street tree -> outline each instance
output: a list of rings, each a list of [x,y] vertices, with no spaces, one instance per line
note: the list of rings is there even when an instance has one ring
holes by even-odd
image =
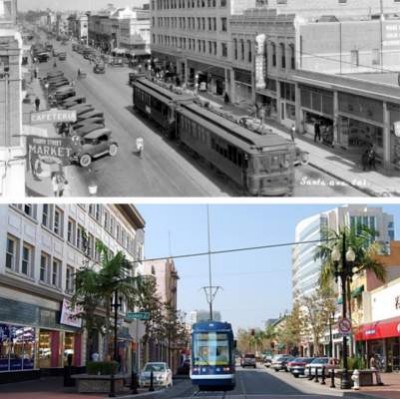
[[[321,351],[320,343],[332,313],[336,308],[336,302],[332,290],[318,287],[314,293],[309,296],[304,296],[301,300],[299,308],[299,312],[301,319],[302,333],[306,336],[311,337],[313,345],[313,351],[312,356],[320,356],[323,354]]]
[[[298,302],[295,302],[291,313],[285,316],[285,322],[283,326],[277,333],[278,346],[285,347],[287,351],[297,356],[298,351],[298,347],[300,342],[303,329],[304,322],[301,316],[300,305]]]
[[[130,310],[138,303],[141,295],[141,276],[134,276],[134,267],[121,250],[114,255],[111,255],[107,247],[101,242],[96,242],[96,249],[99,256],[99,263],[95,262],[87,262],[75,273],[75,291],[71,301],[73,306],[77,305],[83,310],[77,315],[85,320],[86,327],[89,334],[92,328],[98,329],[104,336],[104,355],[107,359],[111,357],[110,345],[112,304],[116,292],[118,303],[125,302]]]

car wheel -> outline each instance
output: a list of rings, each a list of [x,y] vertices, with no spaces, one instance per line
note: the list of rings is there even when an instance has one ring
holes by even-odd
[[[115,156],[117,154],[118,150],[118,146],[115,144],[111,144],[109,148],[109,155],[111,156]]]
[[[299,375],[298,374],[294,374],[292,375],[296,378],[299,378]]]
[[[84,167],[88,167],[91,164],[92,160],[90,155],[89,154],[85,154],[80,157],[79,162],[80,166]]]
[[[275,369],[276,372],[279,372],[279,369]]]

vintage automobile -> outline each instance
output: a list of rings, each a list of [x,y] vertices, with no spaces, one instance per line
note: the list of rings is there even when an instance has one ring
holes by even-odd
[[[89,133],[82,137],[80,142],[81,144],[79,151],[72,156],[72,161],[79,163],[79,165],[83,167],[87,167],[91,164],[93,159],[100,157],[107,154],[111,156],[115,156],[118,151],[118,144],[114,141],[111,140],[111,130],[104,128],[100,128]]]
[[[83,103],[85,104],[80,104],[70,107],[69,110],[75,110],[77,114],[78,118],[81,115],[94,110],[94,106],[93,106],[90,104]]]
[[[105,64],[102,62],[97,62],[93,68],[93,72],[99,74],[104,74],[106,71]]]
[[[116,67],[114,66],[120,67],[124,66],[123,59],[119,57],[114,57],[109,60],[109,65]]]
[[[84,126],[86,126],[92,124],[97,124],[102,126],[102,127],[106,126],[104,124],[104,118],[102,117],[94,117],[92,118],[84,119],[75,123],[73,126],[73,129],[78,129]]]
[[[65,61],[67,57],[67,53],[65,52],[60,52],[58,55],[58,59],[61,61]]]
[[[70,97],[72,97],[76,95],[76,92],[74,88],[69,86],[65,86],[56,90],[55,94],[55,98],[58,103],[59,103]]]
[[[56,78],[54,77],[64,76],[64,72],[60,70],[55,70],[48,72],[46,76],[47,76],[47,79]]]
[[[127,75],[129,76],[128,85],[130,85],[131,86],[133,82],[135,82],[137,79],[146,77],[146,74],[144,73],[131,72]]]
[[[104,127],[104,125],[102,124],[93,123],[89,124],[86,124],[83,126],[74,130],[74,133],[77,135],[82,137],[93,131],[98,130]]]
[[[48,52],[41,52],[36,55],[37,60],[41,63],[43,62],[47,62],[49,60],[50,56]]]
[[[78,116],[78,121],[79,121],[96,117],[101,118],[102,118],[104,122],[104,113],[101,111],[96,110],[92,110],[92,111],[87,112]]]
[[[142,387],[150,386],[151,374],[153,372],[153,385],[156,386],[168,387],[172,387],[173,383],[172,376],[172,372],[167,363],[163,362],[148,362],[144,367],[141,372],[139,378],[139,385]]]
[[[65,108],[69,108],[76,105],[86,103],[86,97],[81,95],[76,95],[78,96],[71,97],[65,100],[62,104],[63,107]]]

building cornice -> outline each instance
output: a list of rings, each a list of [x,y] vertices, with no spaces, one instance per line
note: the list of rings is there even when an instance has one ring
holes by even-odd
[[[127,219],[136,229],[143,229],[145,226],[145,221],[135,206],[130,204],[117,204],[116,207]]]

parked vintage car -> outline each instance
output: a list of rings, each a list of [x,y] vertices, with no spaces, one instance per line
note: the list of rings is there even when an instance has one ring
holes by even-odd
[[[111,156],[115,156],[118,151],[118,144],[114,141],[111,140],[111,130],[105,128],[101,128],[91,132],[84,136],[81,140],[81,145],[79,151],[73,155],[72,160],[78,163],[83,167],[87,167],[91,164],[93,159],[98,158],[104,155],[108,154]]]
[[[84,96],[79,95],[68,98],[64,102],[63,100],[62,106],[65,108],[69,108],[76,105],[86,103],[86,97]]]
[[[93,131],[98,130],[104,127],[105,126],[101,124],[91,123],[92,124],[88,124],[76,129],[74,129],[74,134],[75,134],[82,137]]]
[[[104,118],[102,117],[94,117],[92,118],[84,119],[77,122],[73,125],[73,129],[78,129],[84,126],[85,126],[95,123],[93,124],[101,125],[102,127],[106,126],[104,124]]]
[[[60,52],[58,56],[58,59],[61,61],[65,61],[67,57],[67,53],[65,52]]]
[[[124,66],[123,59],[119,57],[114,57],[109,60],[109,65],[116,67],[114,66],[120,67]]]
[[[70,97],[72,97],[76,95],[76,92],[74,88],[69,86],[65,86],[56,90],[55,94],[55,98],[58,103],[59,103]]]
[[[146,387],[150,386],[150,381],[151,373],[153,373],[153,385],[156,386],[168,387],[172,387],[173,383],[172,376],[172,371],[165,362],[150,362],[145,365],[140,374],[139,379],[139,385],[142,387]]]
[[[93,72],[99,74],[104,74],[106,72],[106,68],[104,63],[103,62],[99,62],[98,64],[97,62],[93,68]]]
[[[92,110],[92,111],[87,112],[78,116],[78,121],[79,121],[96,117],[101,118],[104,122],[104,113],[101,111],[96,110]]]
[[[75,110],[77,114],[77,116],[79,116],[83,114],[94,110],[94,106],[93,106],[90,104],[89,104],[83,103],[85,104],[80,104],[70,107],[69,110]]]

